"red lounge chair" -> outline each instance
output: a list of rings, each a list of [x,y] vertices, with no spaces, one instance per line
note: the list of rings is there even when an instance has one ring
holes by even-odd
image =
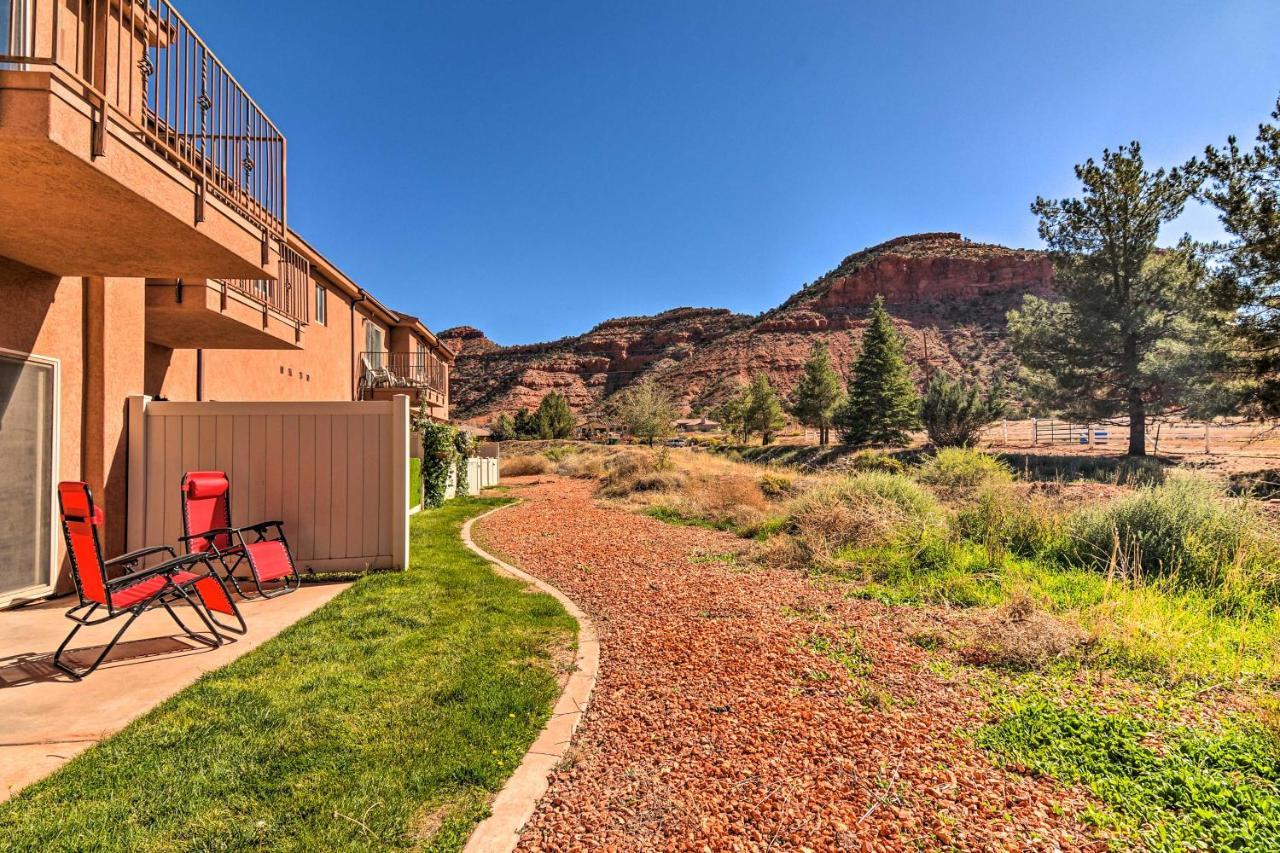
[[[54,654],[53,665],[78,681],[96,670],[137,617],[150,608],[163,607],[188,637],[214,648],[224,641],[219,628],[243,634],[246,624],[205,555],[178,557],[170,546],[148,547],[105,561],[98,532],[105,521],[102,509],[96,506],[87,483],[73,481],[59,483],[58,494],[63,528],[79,602],[65,614],[76,624]],[[61,660],[66,648],[82,627],[101,624],[128,615],[124,624],[87,669],[77,671]],[[170,605],[184,600],[207,627],[209,638],[195,632],[184,623]],[[141,558],[165,552],[170,559],[152,567],[136,570]],[[233,616],[239,622],[239,628],[222,624],[211,615],[214,610]],[[124,569],[124,575],[109,578],[110,568]],[[192,594],[203,604],[203,609],[194,602]],[[191,571],[204,565],[205,573]],[[107,614],[93,617],[103,608]]]
[[[223,471],[194,471],[185,474],[182,481],[182,515],[185,535],[180,539],[185,543],[188,553],[213,553],[223,567],[225,575],[241,596],[247,598],[235,574],[241,565],[247,563],[259,597],[272,598],[296,590],[302,583],[283,532],[283,521],[273,520],[240,527],[233,526],[230,513],[229,481]],[[262,584],[279,580],[280,587],[269,592]],[[245,537],[246,532],[256,537],[251,541]]]

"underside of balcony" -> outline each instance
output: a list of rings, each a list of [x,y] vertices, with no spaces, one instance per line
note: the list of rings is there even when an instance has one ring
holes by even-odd
[[[292,350],[301,349],[302,321],[272,306],[267,290],[275,283],[263,281],[257,285],[264,289],[259,294],[250,287],[242,289],[225,281],[199,279],[166,281],[148,280],[146,288],[146,337],[148,341],[173,349],[261,349]]]
[[[157,152],[109,108],[96,109],[75,81],[57,69],[0,71],[0,248],[0,255],[58,275],[274,279],[278,260],[273,241],[264,238],[263,228],[224,203],[198,181]]]
[[[367,401],[389,401],[398,395],[407,395],[410,399],[410,406],[416,409],[424,406],[431,408],[443,408],[447,400],[443,393],[432,388],[407,386],[382,386],[361,389],[361,399]]]

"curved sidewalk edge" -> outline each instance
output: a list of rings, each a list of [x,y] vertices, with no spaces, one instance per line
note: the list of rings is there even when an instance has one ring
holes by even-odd
[[[472,540],[471,531],[474,523],[513,505],[507,505],[490,511],[467,521],[462,527],[461,538],[466,547],[505,573],[522,580],[557,599],[578,624],[577,648],[575,666],[553,710],[551,718],[535,740],[514,772],[491,803],[491,815],[476,827],[464,848],[464,853],[489,853],[513,850],[519,841],[520,833],[549,786],[549,777],[569,748],[572,737],[586,710],[597,675],[599,660],[599,642],[592,622],[575,603],[555,587],[487,553]]]

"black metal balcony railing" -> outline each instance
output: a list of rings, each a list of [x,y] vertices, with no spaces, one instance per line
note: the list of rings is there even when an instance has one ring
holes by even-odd
[[[310,266],[306,258],[288,246],[282,243],[277,280],[228,279],[220,282],[223,288],[233,290],[249,296],[263,306],[263,310],[272,309],[300,325],[309,323],[310,309]]]
[[[0,3],[0,11],[8,12],[7,20],[0,20],[0,70],[52,65],[74,78],[95,110],[93,155],[104,153],[105,118],[108,111],[148,145],[197,182],[197,193],[211,193],[276,237],[284,236],[286,215],[285,180],[286,145],[284,137],[168,0],[10,0]]]
[[[443,361],[428,351],[406,352],[391,352],[385,351],[362,351],[360,383],[362,390],[384,387],[395,388],[425,388],[442,394],[446,392],[448,377],[447,367]]]

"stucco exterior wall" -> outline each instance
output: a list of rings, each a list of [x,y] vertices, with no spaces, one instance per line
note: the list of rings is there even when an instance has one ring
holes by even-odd
[[[59,359],[61,381],[60,398],[59,477],[63,479],[79,479],[81,470],[81,431],[84,378],[83,367],[84,280],[78,277],[59,277],[28,267],[0,256],[0,305],[5,306],[4,319],[0,324],[0,348]]]
[[[124,549],[127,466],[127,396],[142,392],[145,371],[144,306],[140,279],[58,277],[0,257],[0,305],[5,306],[4,321],[0,323],[0,348],[57,359],[60,370],[59,464],[57,478],[87,481],[106,511],[105,546],[110,550]],[[69,569],[64,560],[55,583],[59,591],[70,589]]]

